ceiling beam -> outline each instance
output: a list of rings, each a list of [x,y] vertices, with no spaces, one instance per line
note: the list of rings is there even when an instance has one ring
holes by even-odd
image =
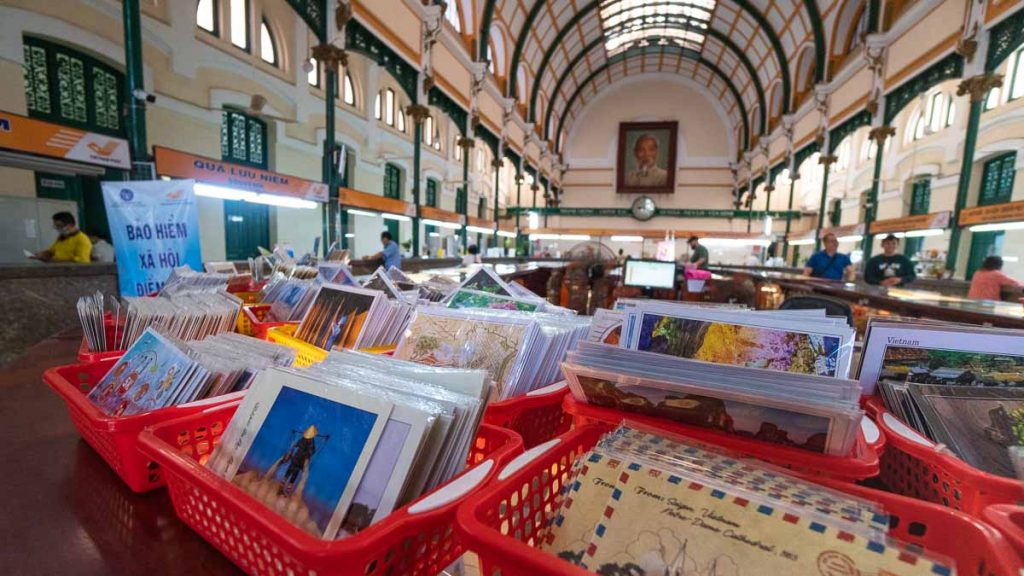
[[[739,109],[743,127],[743,138],[742,149],[748,149],[750,132],[747,111],[738,91],[728,76],[723,73],[719,68],[692,51],[673,46],[661,46],[663,47],[650,48],[630,49],[612,57],[604,64],[593,71],[577,88],[567,102],[563,112],[559,119],[559,125],[556,133],[555,150],[559,150],[562,135],[568,113],[584,88],[588,85],[600,74],[606,71],[609,67],[633,58],[653,54],[673,54],[693,60],[705,67],[725,83],[735,100]]]
[[[766,128],[766,105],[765,94],[756,70],[745,53],[724,34],[715,29],[708,29],[708,35],[723,43],[727,50],[731,50],[743,65],[754,83],[759,105],[759,133],[763,134]],[[599,46],[603,46],[604,38],[600,37],[593,41],[576,55],[562,73],[550,95],[548,109],[545,114],[544,122],[542,126],[545,139],[551,140],[552,136],[550,132],[551,118],[555,108],[554,103],[556,98],[569,75],[586,55]],[[545,68],[539,70],[535,83],[534,99],[537,93],[536,88],[540,87],[540,81]],[[531,121],[535,121],[534,100],[531,105],[530,114]]]

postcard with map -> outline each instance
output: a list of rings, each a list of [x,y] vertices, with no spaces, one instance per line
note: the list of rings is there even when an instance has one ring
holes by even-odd
[[[500,296],[495,294],[462,288],[454,293],[447,303],[447,307],[456,309],[469,308],[475,308],[509,310],[528,312],[536,312],[540,306],[537,302],[528,302],[521,299]]]
[[[473,316],[459,311],[437,308],[425,308],[417,311],[393,354],[393,358],[436,366],[485,370],[499,388],[499,392],[517,368],[517,362],[524,349],[532,322],[525,318],[506,318]]]
[[[582,566],[600,574],[682,574],[698,576],[754,576],[782,574],[881,574],[908,576],[952,574],[953,568],[911,552],[885,539],[874,540],[846,531],[844,522],[822,523],[796,509],[735,493],[728,484],[692,482],[676,475],[670,470],[634,463],[627,465],[617,477],[615,486],[583,556]]]

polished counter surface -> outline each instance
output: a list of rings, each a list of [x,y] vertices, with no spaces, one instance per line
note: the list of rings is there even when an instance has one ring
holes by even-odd
[[[42,372],[50,367],[74,362],[82,332],[75,330],[47,339],[29,349],[26,355],[5,366],[0,374],[0,390],[5,398],[0,404],[0,437],[4,438],[1,454],[5,478],[0,484],[0,499],[3,503],[0,537],[5,543],[0,551],[0,566],[3,574],[22,576],[72,574],[79,576],[153,576],[186,574],[205,575],[236,575],[242,572],[176,518],[165,489],[142,495],[133,494],[76,432],[61,400],[41,381]]]

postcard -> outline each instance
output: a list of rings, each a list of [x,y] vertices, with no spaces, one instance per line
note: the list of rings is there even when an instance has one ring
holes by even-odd
[[[738,399],[736,394],[707,392],[697,393],[698,387],[684,387],[666,383],[622,377],[565,363],[563,370],[572,387],[582,392],[589,404],[602,407],[666,419],[688,425],[716,430],[721,432],[821,453],[832,453],[836,450],[830,436],[833,431],[833,418],[770,405],[778,403],[764,398],[752,397],[746,401]]]
[[[505,297],[490,293],[462,288],[454,293],[448,301],[447,307],[459,309],[464,308],[476,308],[510,310],[529,312],[536,312],[540,305],[535,302],[528,302],[520,299]]]
[[[872,321],[869,327],[862,354],[858,379],[865,394],[873,394],[879,380],[892,380],[923,384],[967,386],[1024,387],[1024,333],[975,327]]]
[[[597,309],[594,313],[590,331],[588,332],[587,341],[592,342],[603,343],[618,346],[622,338],[623,312],[619,310]]]
[[[301,529],[313,535],[327,539],[333,538],[341,527],[393,408],[390,402],[328,385],[278,369],[270,369],[259,375],[237,411],[222,440],[223,455],[215,458],[215,469],[239,488]]]
[[[365,323],[378,299],[384,297],[377,291],[338,285],[323,285],[296,331],[296,337],[325,350],[335,349],[352,348],[358,340]]]
[[[147,328],[142,335],[89,393],[88,398],[107,414],[114,416],[128,416],[169,406],[195,368],[195,363],[184,351],[171,341],[151,328]]]
[[[630,462],[617,477],[615,486],[583,556],[582,567],[603,574],[677,574],[712,575],[809,574],[886,574],[905,576],[952,574],[953,568],[912,553],[885,540],[875,540],[844,531],[844,523],[822,524],[798,510],[740,497],[726,484],[709,484],[687,481],[668,470]]]
[[[591,451],[577,465],[572,476],[563,489],[562,494],[555,499],[560,502],[557,513],[548,526],[548,531],[541,536],[541,548],[573,564],[579,564],[592,535],[601,518],[607,501],[615,485],[616,477],[625,464],[622,460],[610,457],[598,451]]]
[[[973,466],[990,473],[1015,478],[1016,474],[1009,448],[1024,445],[1024,388],[982,388],[921,384],[908,384],[909,392],[927,424],[936,442],[946,444],[962,459]]]
[[[776,371],[844,377],[848,374],[850,360],[849,337],[845,341],[839,334],[815,333],[798,330],[740,323],[679,317],[640,311],[638,324],[632,345],[634,349],[705,361],[713,363],[765,368]],[[763,323],[779,325],[781,322],[769,320]]]
[[[464,281],[460,287],[461,288],[494,294],[509,297],[515,296],[507,287],[505,281],[501,279],[499,275],[490,268],[486,267],[481,267]]]
[[[508,319],[504,321],[463,315],[457,311],[421,309],[415,315],[394,353],[393,358],[436,366],[486,370],[489,377],[501,388],[512,372],[525,343],[530,326],[529,321]]]

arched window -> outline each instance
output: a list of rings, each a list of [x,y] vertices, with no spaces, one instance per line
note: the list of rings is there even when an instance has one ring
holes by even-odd
[[[405,133],[406,129],[406,119],[404,111],[399,105],[397,108],[397,121],[396,126],[399,131]]]
[[[490,60],[492,73],[498,76],[505,76],[507,72],[506,36],[502,28],[495,24],[491,26],[490,37]]]
[[[394,126],[396,121],[395,116],[395,93],[390,87],[384,90],[384,117],[385,123],[389,126]]]
[[[1004,81],[1004,85],[1009,84],[1009,101],[1024,96],[1024,48],[1019,49],[1010,56],[1010,64],[1008,67],[1006,76],[1009,80],[1008,83]]]
[[[809,45],[802,50],[797,61],[797,67],[795,76],[796,80],[796,89],[798,101],[802,101],[802,99],[809,95],[813,86],[815,60],[814,47]]]
[[[217,0],[198,0],[197,4],[196,21],[197,27],[215,35],[219,35],[219,30],[217,14]]]
[[[460,12],[457,0],[447,0],[445,10],[445,19],[454,27],[457,32],[462,33],[462,23],[459,12]]]
[[[847,137],[836,147],[836,171],[839,172],[845,171],[849,168],[850,164],[851,138]]]
[[[249,0],[230,0],[230,40],[232,44],[247,51],[249,50],[249,17],[250,5]]]
[[[424,121],[424,125],[422,137],[423,137],[423,142],[428,146],[433,146],[434,138],[434,122],[432,116],[428,116]]]
[[[313,58],[309,58],[308,62],[311,68],[307,74],[307,81],[309,85],[319,87],[320,83],[320,71],[319,62]]]
[[[350,73],[346,70],[344,74],[342,98],[345,104],[355,106],[356,104],[354,84]]]
[[[382,98],[381,93],[378,92],[375,97],[374,104],[374,115],[376,120],[382,120]]]
[[[260,24],[260,56],[262,60],[277,67],[278,63],[277,49],[265,17]]]
[[[857,23],[849,40],[849,52],[863,45],[866,38],[868,26],[869,12],[866,6],[862,6],[858,15]]]
[[[955,105],[950,95],[940,91],[936,91],[925,96],[923,107],[914,113],[908,126],[910,129],[907,136],[907,141],[914,141],[936,133],[951,125],[955,114]]]

